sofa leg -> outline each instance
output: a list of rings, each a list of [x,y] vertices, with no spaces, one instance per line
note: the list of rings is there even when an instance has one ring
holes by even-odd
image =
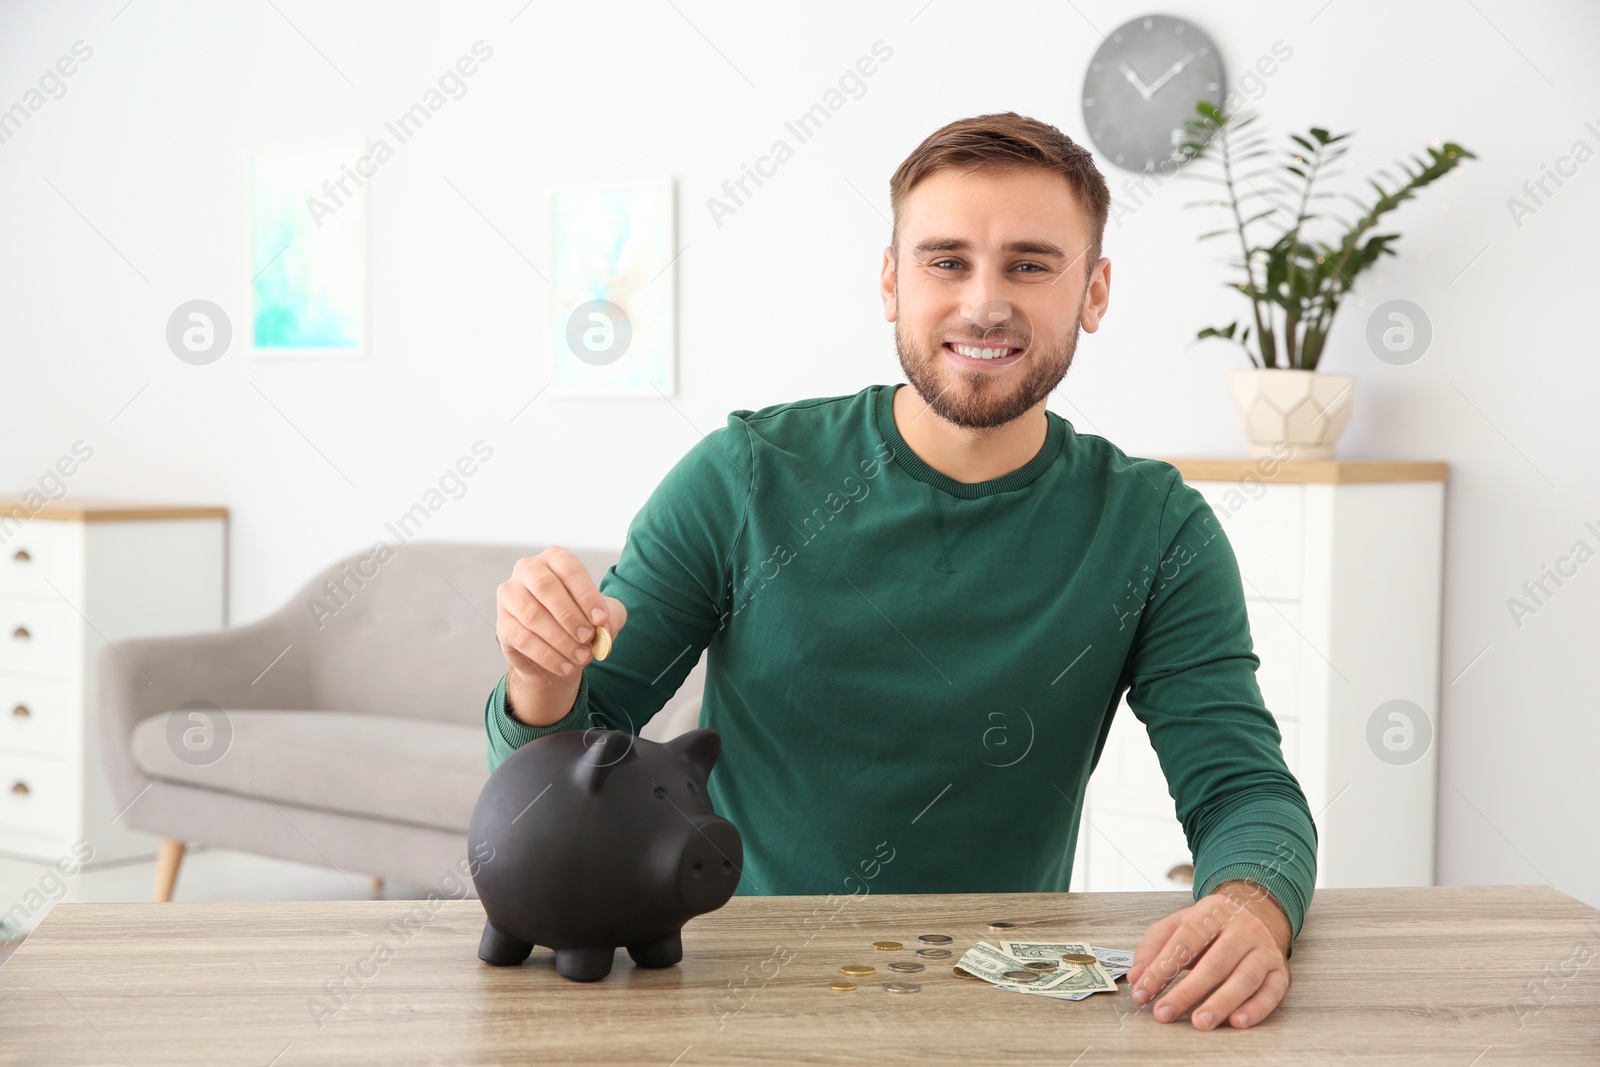
[[[153,902],[170,902],[179,868],[184,855],[186,846],[184,842],[165,838],[160,841],[152,897]]]

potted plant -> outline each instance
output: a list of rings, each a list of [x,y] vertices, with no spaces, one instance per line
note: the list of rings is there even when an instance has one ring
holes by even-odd
[[[1230,372],[1230,385],[1254,455],[1331,460],[1337,437],[1349,420],[1356,376],[1316,371],[1336,312],[1357,277],[1391,249],[1398,233],[1371,233],[1385,214],[1474,155],[1453,141],[1427,151],[1430,158],[1411,157],[1416,169],[1399,162],[1405,181],[1379,171],[1395,188],[1368,179],[1378,198],[1369,206],[1344,193],[1362,212],[1352,221],[1315,210],[1312,203],[1335,195],[1313,190],[1319,175],[1347,151],[1340,143],[1350,136],[1312,127],[1306,137],[1290,134],[1293,145],[1277,167],[1245,167],[1271,154],[1260,131],[1245,132],[1258,116],[1238,117],[1200,100],[1196,109],[1201,118],[1187,121],[1175,155],[1186,162],[1206,159],[1221,173],[1183,172],[1195,179],[1220,184],[1224,194],[1188,206],[1228,207],[1233,225],[1201,234],[1200,240],[1236,233],[1242,257],[1230,263],[1243,272],[1243,280],[1224,283],[1249,298],[1252,318],[1240,329],[1240,322],[1199,330],[1195,341],[1218,337],[1241,345],[1254,369]],[[1344,228],[1335,245],[1311,239],[1308,226],[1330,217]],[[1269,244],[1255,243],[1248,228],[1276,216],[1279,233]],[[1248,344],[1254,328],[1256,351]]]

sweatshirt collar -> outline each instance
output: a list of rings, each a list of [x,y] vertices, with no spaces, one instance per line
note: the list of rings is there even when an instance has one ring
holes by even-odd
[[[1066,439],[1066,421],[1047,409],[1047,437],[1039,452],[1024,465],[1000,477],[975,483],[960,482],[926,464],[905,442],[896,425],[893,412],[893,396],[898,387],[912,388],[911,386],[876,385],[874,400],[877,427],[882,440],[891,447],[895,463],[913,478],[957,498],[977,499],[1022,488],[1034,482],[1061,455]]]

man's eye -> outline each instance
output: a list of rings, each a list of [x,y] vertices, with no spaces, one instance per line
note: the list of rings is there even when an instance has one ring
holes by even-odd
[[[949,259],[942,259],[931,264],[934,268],[942,269],[948,264],[954,265],[956,269],[961,269],[961,265],[960,261]],[[1026,272],[1031,273],[1044,272],[1048,269],[1041,265],[1033,263],[1023,263],[1016,266],[1020,268],[1029,268]]]

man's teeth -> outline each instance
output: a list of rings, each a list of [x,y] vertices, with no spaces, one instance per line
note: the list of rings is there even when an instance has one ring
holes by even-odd
[[[983,359],[992,359],[1004,357],[1010,355],[1012,350],[1008,347],[996,348],[967,346],[952,344],[952,348],[959,354],[970,358]]]

